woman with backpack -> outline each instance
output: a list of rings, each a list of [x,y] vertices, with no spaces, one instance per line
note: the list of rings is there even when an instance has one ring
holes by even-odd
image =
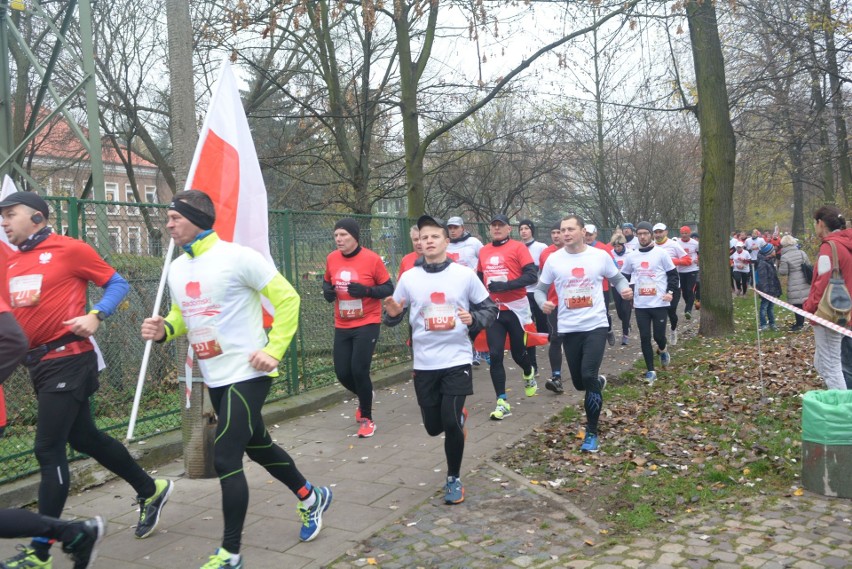
[[[789,303],[801,309],[810,292],[810,281],[802,267],[803,263],[810,265],[810,261],[806,253],[798,248],[796,239],[790,235],[784,235],[780,240],[781,248],[780,259],[778,271],[779,276],[788,276],[787,287],[787,298]],[[804,329],[805,318],[799,314],[795,314],[795,324],[788,330],[795,333]]]
[[[814,270],[810,293],[803,306],[804,310],[813,313],[817,313],[820,302],[832,276],[833,268],[839,268],[842,278],[845,282],[846,288],[852,290],[852,230],[846,228],[846,222],[840,210],[833,206],[823,206],[815,211],[813,215],[815,222],[815,234],[822,240]],[[843,390],[847,388],[842,369],[841,346],[843,335],[824,326],[814,323],[815,349],[814,366],[829,388]],[[835,266],[832,242],[836,251],[837,267]]]

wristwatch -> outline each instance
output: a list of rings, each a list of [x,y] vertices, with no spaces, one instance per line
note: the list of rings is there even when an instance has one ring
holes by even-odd
[[[103,322],[107,317],[106,313],[96,309],[94,309],[89,311],[89,314],[93,314],[96,315],[99,321]]]

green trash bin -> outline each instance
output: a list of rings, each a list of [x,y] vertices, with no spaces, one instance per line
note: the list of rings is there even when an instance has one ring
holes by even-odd
[[[808,391],[803,398],[802,419],[803,460],[802,467],[802,484],[805,489],[821,495],[846,498],[852,498],[852,391],[846,390]]]

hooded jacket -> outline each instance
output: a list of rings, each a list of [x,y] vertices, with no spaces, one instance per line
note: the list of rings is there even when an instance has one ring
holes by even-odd
[[[804,303],[803,309],[814,314],[828,284],[833,269],[831,248],[828,242],[834,242],[837,250],[839,269],[847,287],[852,291],[852,228],[833,232],[824,237],[819,249],[818,256],[814,268],[814,277],[809,296]]]
[[[802,262],[810,262],[805,252],[797,248],[796,245],[789,245],[782,248],[778,270],[778,274],[782,276],[788,276],[787,287],[787,298],[790,303],[796,305],[801,304],[807,299],[810,289],[810,284],[805,280],[805,276],[801,269]]]

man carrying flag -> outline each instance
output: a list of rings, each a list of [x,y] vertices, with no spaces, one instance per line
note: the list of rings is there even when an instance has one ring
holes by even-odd
[[[300,299],[293,287],[262,255],[250,248],[221,240],[213,228],[216,215],[211,198],[197,189],[177,193],[169,208],[167,228],[172,238],[186,253],[173,262],[167,279],[173,305],[167,317],[156,316],[145,320],[141,332],[143,339],[164,342],[186,334],[193,349],[219,419],[214,448],[214,464],[220,479],[225,530],[222,545],[203,569],[243,568],[240,554],[241,536],[249,500],[249,489],[243,469],[243,454],[247,455],[289,488],[301,500],[298,507],[303,523],[300,534],[301,541],[312,541],[321,531],[323,513],[333,500],[330,488],[312,486],[302,475],[289,455],[272,440],[263,422],[262,408],[279,364],[297,329]],[[269,299],[275,310],[275,319],[267,338],[263,326],[261,295]]]

